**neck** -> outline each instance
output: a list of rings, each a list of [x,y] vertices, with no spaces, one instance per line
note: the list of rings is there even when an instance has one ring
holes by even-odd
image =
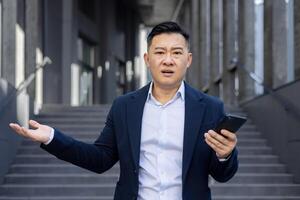
[[[164,104],[171,100],[174,96],[178,90],[181,84],[181,83],[171,88],[167,88],[159,87],[157,83],[156,85],[153,81],[152,93],[156,100],[163,104]]]

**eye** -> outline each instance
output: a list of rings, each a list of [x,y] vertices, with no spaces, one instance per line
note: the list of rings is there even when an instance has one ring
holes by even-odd
[[[179,51],[172,52],[176,55],[182,55],[182,52],[180,51]]]
[[[154,53],[154,54],[159,55],[161,55],[165,53],[162,51],[157,51],[155,52]]]

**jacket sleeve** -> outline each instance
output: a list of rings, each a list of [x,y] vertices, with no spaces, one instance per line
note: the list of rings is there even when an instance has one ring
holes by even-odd
[[[54,136],[53,140],[47,145],[41,144],[41,148],[60,159],[71,163],[78,166],[97,173],[102,173],[111,168],[118,160],[118,152],[116,142],[114,123],[113,117],[114,113],[114,103],[110,110],[106,120],[105,126],[97,140],[92,144],[88,144],[74,139],[61,133],[59,130],[55,129]]]
[[[236,148],[234,148],[228,160],[224,161],[220,161],[216,155],[215,151],[213,149],[211,152],[211,159],[209,165],[209,170],[210,174],[216,181],[221,182],[225,182],[232,178],[236,172],[238,168],[238,152]],[[219,119],[221,119],[223,118],[225,114],[224,107],[223,103],[220,103],[219,106],[220,111],[220,115]]]
[[[238,168],[238,161],[237,157],[238,153],[236,148],[235,148],[232,153],[229,159],[225,161],[220,161],[217,157],[214,151],[212,151],[212,154],[210,164],[209,166],[210,174],[216,181],[221,182],[225,182],[232,178],[236,172]]]

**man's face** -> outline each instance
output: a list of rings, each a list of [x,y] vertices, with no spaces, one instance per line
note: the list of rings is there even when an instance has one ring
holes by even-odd
[[[190,65],[192,60],[192,54],[188,50],[187,43],[185,39],[181,34],[175,33],[163,33],[153,37],[151,44],[148,49],[148,53],[145,53],[144,58],[146,64],[150,70],[153,80],[155,85],[161,88],[169,89],[171,88],[178,87],[183,79],[187,69]]]

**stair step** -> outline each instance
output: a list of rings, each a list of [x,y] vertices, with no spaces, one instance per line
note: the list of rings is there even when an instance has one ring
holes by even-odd
[[[89,171],[71,164],[68,164],[64,162],[65,163],[59,164],[13,164],[10,169],[9,173],[34,173],[38,174],[42,173],[43,174],[47,173],[51,174],[60,173],[90,173]],[[119,172],[119,167],[120,166],[116,165],[104,173],[102,174],[118,174]]]
[[[98,195],[101,196],[106,195],[104,196],[112,195],[114,192],[115,188],[115,184],[61,184],[55,183],[57,184],[6,184],[1,187],[0,188],[0,194],[12,195],[16,196],[20,196],[22,197],[28,195],[34,196],[38,195],[41,196],[46,195],[44,196],[49,196],[52,194],[54,194],[58,196],[68,194],[72,194],[78,196],[85,196],[90,195],[94,196]]]
[[[70,173],[69,174],[59,173],[52,174],[48,173],[44,174],[37,174],[34,173],[30,174],[10,174],[5,176],[5,183],[8,184],[32,184],[30,183],[39,184],[57,184],[55,183],[66,184],[70,183],[75,184],[99,184],[104,183],[115,184],[120,176],[117,173],[113,174],[103,174],[99,175],[94,173],[83,173],[79,174],[75,173],[74,174]]]
[[[113,196],[112,195],[110,196],[58,196],[54,195],[50,196],[31,196],[31,195],[27,197],[20,197],[4,196],[0,196],[0,200],[113,200]]]
[[[252,183],[250,184],[259,183],[292,183],[293,181],[293,177],[291,174],[283,173],[238,173],[227,183],[231,184],[236,183],[245,184]]]
[[[106,117],[108,113],[101,113],[97,112],[91,113],[73,112],[62,112],[60,113],[55,113],[41,114],[35,117],[37,120],[40,119],[47,119],[51,118],[52,119],[56,118],[59,119],[68,118],[75,119],[89,117],[89,118],[92,117],[99,119],[100,118],[106,118]]]
[[[58,112],[63,111],[70,112],[75,111],[92,112],[107,111],[110,109],[111,105],[112,104],[100,104],[102,105],[84,106],[78,106],[60,105],[43,105],[43,106],[40,113],[45,113]]]
[[[258,164],[244,164],[240,163],[239,165],[238,172],[241,173],[284,173],[286,172],[286,168],[285,165],[281,164],[264,164],[266,163]]]
[[[278,156],[272,155],[239,155],[239,162],[244,164],[249,163],[256,163],[254,164],[263,163],[275,164],[279,162]]]
[[[300,196],[294,196],[288,195],[280,196],[282,195],[274,196],[270,195],[266,196],[252,196],[254,195],[248,196],[235,196],[237,195],[231,196],[225,196],[221,195],[223,196],[214,196],[213,200],[300,200]]]
[[[244,146],[240,147],[240,146],[236,149],[238,149],[239,155],[246,155],[244,154],[249,155],[268,155],[272,154],[272,148],[264,146],[262,147],[242,147]]]
[[[23,140],[22,143],[22,147],[39,147],[40,145],[40,144],[30,140]],[[93,144],[97,137],[93,138],[90,138],[86,139],[86,138],[78,140],[80,141],[91,144]]]
[[[256,154],[265,155],[272,155],[272,149],[269,147],[238,147],[239,156],[240,155],[258,155]],[[18,154],[21,155],[28,155],[32,154],[37,155],[44,154],[48,154],[47,152],[40,148],[38,144],[35,144],[34,141],[32,145],[25,145],[21,146],[18,150]],[[90,135],[92,136],[82,137],[73,137],[81,141],[84,140],[90,140],[95,141],[98,136],[99,135],[93,135],[95,136]]]
[[[80,124],[81,123],[88,124],[92,124],[100,126],[98,125],[100,124],[104,124],[106,120],[106,117],[98,117],[100,118],[95,117],[91,116],[93,117],[83,117],[79,119],[75,118],[50,118],[38,119],[39,123],[50,125],[53,124],[65,124],[70,125],[68,124],[76,123]]]
[[[14,162],[17,163],[28,163],[28,162],[33,164],[35,163],[39,164],[48,163],[60,163],[65,162],[58,159],[54,156],[49,154],[40,155],[31,154],[27,155],[17,155]],[[239,158],[240,163],[277,163],[278,161],[278,157],[273,155],[240,155]]]
[[[238,140],[243,139],[263,139],[262,135],[258,133],[259,134],[255,134],[255,131],[253,135],[253,132],[243,132],[239,131],[241,132],[236,133]]]
[[[237,147],[248,146],[248,147],[250,146],[255,147],[253,146],[259,147],[263,147],[267,146],[267,143],[265,139],[238,139]]]
[[[288,194],[293,196],[298,195],[300,196],[300,184],[227,184],[218,184],[220,183],[211,186],[211,188],[215,195],[221,194],[224,195],[277,195]]]

